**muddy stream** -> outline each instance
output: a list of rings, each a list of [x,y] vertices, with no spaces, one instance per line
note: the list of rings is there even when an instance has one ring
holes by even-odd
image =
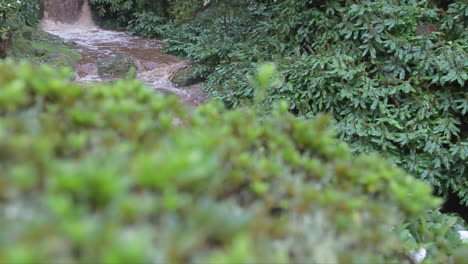
[[[105,30],[101,29],[94,24],[87,0],[45,0],[44,17],[40,27],[45,31],[61,38],[68,43],[72,44],[74,49],[84,57],[76,65],[76,82],[105,81],[113,78],[100,76],[97,69],[97,60],[107,58],[120,54],[131,57],[136,65],[139,79],[157,91],[176,94],[186,104],[190,106],[196,106],[207,101],[209,96],[202,93],[202,88],[198,85],[186,87],[177,87],[170,81],[176,72],[189,66],[189,62],[161,52],[164,44],[163,40],[147,39],[129,35],[125,32]]]

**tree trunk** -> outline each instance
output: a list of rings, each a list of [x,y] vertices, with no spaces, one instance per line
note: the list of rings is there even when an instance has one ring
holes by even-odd
[[[6,58],[7,56],[7,50],[10,45],[12,36],[12,34],[9,30],[6,34],[6,38],[2,39],[0,39],[0,58]]]

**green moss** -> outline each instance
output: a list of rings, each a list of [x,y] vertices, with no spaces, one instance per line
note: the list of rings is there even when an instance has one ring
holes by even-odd
[[[41,30],[27,26],[23,26],[15,30],[10,48],[8,52],[9,56],[18,59],[26,59],[36,64],[47,63],[57,67],[69,67],[73,68],[78,60],[82,58],[80,54],[73,50],[69,45],[65,43],[59,38]]]
[[[177,86],[180,87],[185,87],[198,83],[202,81],[202,78],[197,74],[196,69],[197,68],[192,67],[188,67],[177,72],[173,77],[171,81]]]
[[[122,54],[114,54],[114,55],[103,58],[97,60],[97,70],[99,75],[104,76],[117,76],[127,74],[132,68],[136,69],[135,63],[132,57]]]

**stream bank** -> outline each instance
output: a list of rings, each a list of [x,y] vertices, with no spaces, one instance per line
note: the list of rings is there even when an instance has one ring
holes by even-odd
[[[67,8],[58,8],[57,0],[48,0],[45,5],[44,16],[40,26],[44,31],[62,39],[66,43],[71,43],[74,50],[82,56],[75,64],[75,81],[80,82],[93,82],[110,81],[126,76],[131,68],[135,68],[137,78],[157,91],[176,94],[185,105],[196,106],[207,101],[209,97],[202,92],[202,87],[192,82],[182,87],[172,83],[173,76],[180,71],[190,67],[190,62],[162,52],[165,41],[132,36],[123,31],[105,30],[97,27],[94,23],[88,2],[84,1],[79,10],[74,4]],[[63,19],[70,16],[76,18],[73,20]]]
[[[35,64],[42,64],[47,63],[57,68],[66,67],[74,68],[77,63],[82,57],[79,53],[74,50],[72,44],[58,37],[36,28],[25,26],[14,30],[10,46],[8,50],[8,56],[15,58],[28,60]]]

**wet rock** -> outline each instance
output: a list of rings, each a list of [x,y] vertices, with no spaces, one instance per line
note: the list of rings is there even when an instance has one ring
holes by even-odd
[[[75,82],[75,81],[79,80],[79,74],[78,76],[77,72],[72,72],[71,77],[71,81]]]
[[[96,75],[97,73],[97,68],[96,64],[92,63],[86,63],[82,64],[78,64],[76,68],[77,69],[77,73],[82,76],[91,75]]]
[[[194,67],[188,67],[183,69],[182,69],[175,74],[174,75],[171,80],[177,87],[185,87],[193,85],[201,82],[204,80],[198,75],[197,75]]]
[[[107,58],[102,58],[97,61],[97,68],[99,76],[112,76],[125,74],[129,72],[132,67],[136,68],[135,61],[130,57],[122,54],[118,54]]]
[[[49,55],[45,54],[44,56],[45,56],[44,62],[56,67],[69,67],[74,68],[76,61],[77,58],[78,60],[78,57],[74,57],[72,54],[60,52],[55,52],[57,53],[52,53]]]
[[[46,55],[47,54],[47,50],[43,48],[36,48],[34,51],[34,55],[38,57],[42,57]]]
[[[155,69],[158,65],[158,63],[152,62],[142,62],[143,69],[146,71],[150,71]]]
[[[209,101],[210,97],[210,95],[206,93],[203,92],[203,88],[202,85],[198,84],[197,85],[193,85],[184,89],[184,90],[188,92],[189,96],[185,99],[185,104],[189,106],[196,107]]]
[[[48,56],[47,57],[45,61],[49,63],[54,61],[60,59],[61,55],[58,53],[53,53]]]
[[[33,33],[34,37],[33,35],[34,40],[42,42],[52,43],[57,44],[64,44],[64,40],[59,37],[43,31],[37,31]]]
[[[73,46],[77,45],[77,42],[72,40],[68,40],[64,41],[64,44],[69,46]]]

